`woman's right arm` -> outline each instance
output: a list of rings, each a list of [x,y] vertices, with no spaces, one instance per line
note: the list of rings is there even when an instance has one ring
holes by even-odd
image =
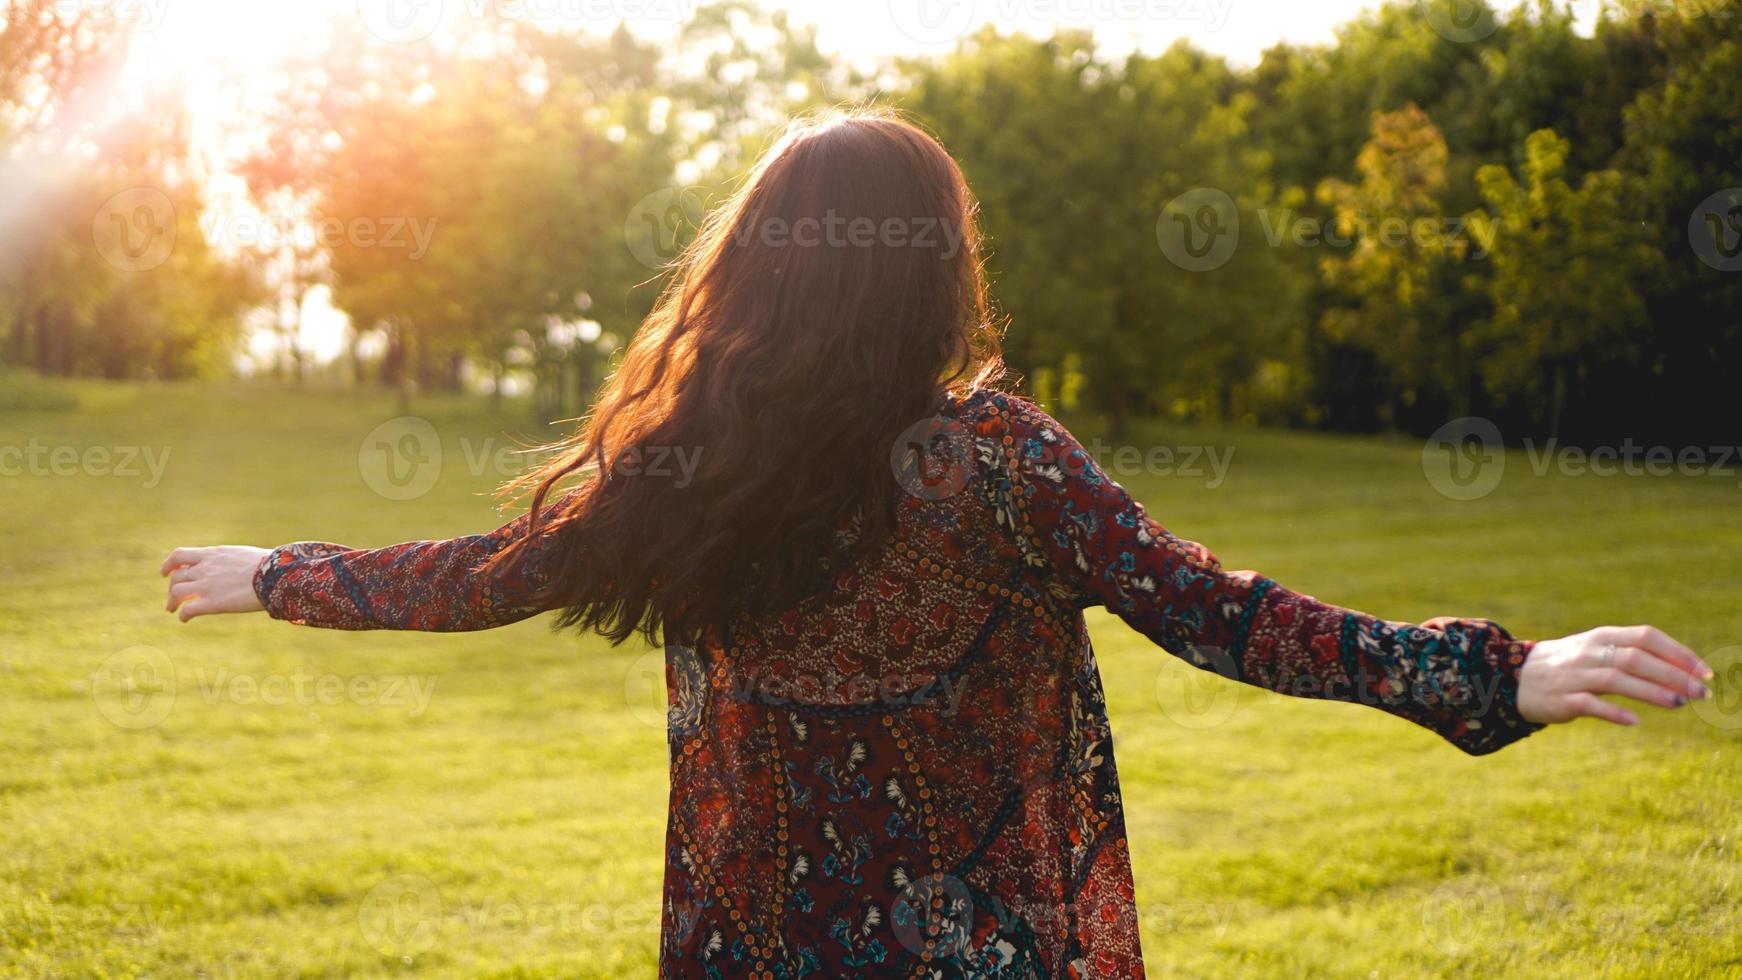
[[[542,534],[510,566],[483,568],[489,559],[528,534],[531,515],[523,515],[492,532],[436,541],[416,541],[368,550],[321,542],[297,542],[266,551],[232,546],[176,549],[164,563],[163,573],[171,578],[169,609],[185,620],[210,613],[264,610],[275,618],[302,625],[351,630],[384,629],[451,632],[487,629],[525,619],[551,607],[546,597],[558,545],[554,535]]]
[[[1688,649],[1651,627],[1609,627],[1541,644],[1521,641],[1488,620],[1441,618],[1418,624],[1391,622],[1318,601],[1250,571],[1227,572],[1207,548],[1171,535],[1099,467],[1072,435],[1038,408],[1020,398],[998,397],[976,429],[979,439],[1002,446],[1008,473],[1008,521],[1019,530],[1037,562],[1084,605],[1101,605],[1183,660],[1243,682],[1296,696],[1364,703],[1428,727],[1470,754],[1490,753],[1551,723],[1587,714],[1629,725],[1636,717],[1595,695],[1613,692],[1670,708],[1707,692],[1699,680],[1711,671]]]

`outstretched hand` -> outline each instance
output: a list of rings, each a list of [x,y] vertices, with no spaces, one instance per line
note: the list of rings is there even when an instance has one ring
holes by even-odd
[[[1637,725],[1640,719],[1632,712],[1597,696],[1603,694],[1616,694],[1657,706],[1673,708],[1711,693],[1701,681],[1712,678],[1713,670],[1685,646],[1653,626],[1604,627],[1536,644],[1520,670],[1517,705],[1520,714],[1529,721],[1547,724],[1589,715],[1623,725]]]
[[[163,562],[160,573],[170,579],[166,611],[177,612],[183,623],[201,615],[263,611],[263,606],[253,588],[254,575],[261,562],[269,553],[267,549],[245,546],[215,546],[194,548],[176,548]]]

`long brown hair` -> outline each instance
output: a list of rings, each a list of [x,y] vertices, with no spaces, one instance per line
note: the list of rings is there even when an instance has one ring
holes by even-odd
[[[618,643],[634,634],[688,643],[738,618],[789,608],[819,589],[830,569],[884,543],[894,511],[891,445],[902,430],[932,414],[945,390],[991,384],[1003,375],[995,329],[990,321],[974,201],[957,164],[931,135],[887,109],[855,109],[797,121],[759,161],[741,187],[707,217],[579,432],[561,444],[554,462],[510,485],[512,491],[534,486],[532,534],[494,560],[515,561],[541,533],[558,536],[548,600],[564,609],[558,624],[595,630]],[[577,473],[585,478],[575,493],[545,506],[553,487]],[[692,473],[650,465],[655,458],[690,460]]]

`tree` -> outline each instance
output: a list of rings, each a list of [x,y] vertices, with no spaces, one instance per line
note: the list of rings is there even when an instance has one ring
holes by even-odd
[[[1662,271],[1662,256],[1649,229],[1629,217],[1637,211],[1638,183],[1614,169],[1589,173],[1575,190],[1564,177],[1569,144],[1551,130],[1541,130],[1528,137],[1521,182],[1501,166],[1484,167],[1477,175],[1488,210],[1476,219],[1493,242],[1489,288],[1495,314],[1482,333],[1493,345],[1482,366],[1490,390],[1541,397],[1548,385],[1548,433],[1558,437],[1570,382],[1584,379],[1607,362],[1636,360],[1647,337],[1645,284]]]
[[[1332,209],[1337,242],[1349,242],[1347,249],[1326,248],[1318,266],[1326,284],[1345,300],[1324,310],[1320,321],[1328,337],[1370,350],[1386,372],[1385,391],[1411,405],[1426,393],[1462,402],[1471,369],[1461,324],[1454,318],[1458,270],[1472,244],[1447,221],[1439,199],[1446,189],[1447,145],[1441,133],[1425,113],[1412,104],[1392,113],[1374,113],[1371,138],[1357,157],[1358,185],[1328,177],[1317,186],[1318,201]],[[1391,404],[1387,421],[1395,425],[1399,405]]]

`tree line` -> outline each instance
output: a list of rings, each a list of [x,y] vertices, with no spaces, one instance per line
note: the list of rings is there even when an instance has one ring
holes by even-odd
[[[986,27],[943,55],[856,68],[823,54],[810,28],[741,0],[701,6],[668,44],[545,29],[488,16],[426,43],[386,43],[355,23],[335,22],[331,51],[287,67],[254,147],[234,166],[261,221],[303,231],[264,243],[211,232],[212,186],[173,106],[93,135],[65,124],[126,40],[46,0],[8,0],[0,40],[0,134],[15,200],[0,213],[0,357],[48,374],[175,377],[225,373],[248,332],[278,338],[269,360],[288,378],[316,372],[295,338],[306,295],[323,288],[351,320],[351,352],[327,372],[402,389],[528,384],[544,417],[578,413],[653,300],[669,257],[790,113],[869,100],[900,105],[937,133],[961,162],[979,198],[1009,362],[1044,400],[1124,420],[1145,414],[1345,430],[1430,432],[1455,416],[1484,415],[1508,433],[1575,440],[1733,438],[1742,411],[1742,136],[1742,1],[1614,2],[1582,33],[1571,8],[1540,0],[1503,13],[1453,0],[1386,4],[1339,28],[1334,43],[1275,46],[1244,67],[1182,42],[1159,53],[1109,58],[1087,33],[1062,31],[1042,40]],[[141,243],[175,237],[162,259]]]

